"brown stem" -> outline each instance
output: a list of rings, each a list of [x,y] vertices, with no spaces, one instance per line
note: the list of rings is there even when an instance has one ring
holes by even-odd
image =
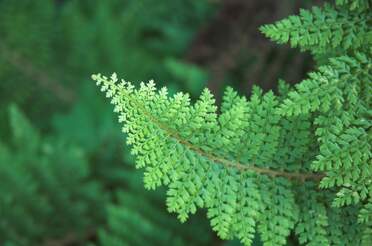
[[[137,107],[140,108],[144,115],[152,122],[156,125],[179,143],[185,146],[199,155],[210,160],[210,161],[215,163],[219,163],[227,167],[233,167],[241,171],[249,171],[274,177],[280,176],[285,178],[299,180],[303,182],[307,180],[314,180],[319,181],[327,175],[320,173],[311,173],[289,172],[269,169],[269,168],[258,167],[252,164],[242,163],[238,161],[234,161],[226,159],[217,155],[212,154],[205,151],[179,136],[177,132],[171,129],[159,121],[140,104],[132,97],[133,100]]]

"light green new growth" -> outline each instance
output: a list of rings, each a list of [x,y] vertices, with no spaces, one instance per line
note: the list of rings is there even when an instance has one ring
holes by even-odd
[[[169,97],[166,88],[157,90],[153,81],[136,88],[129,82],[119,80],[115,74],[108,78],[99,74],[92,76],[115,107],[114,111],[119,114],[119,121],[124,123],[123,132],[127,133],[127,143],[132,146],[132,152],[136,157],[136,167],[145,169],[144,182],[147,189],[154,189],[161,185],[168,185],[167,206],[169,211],[177,213],[180,220],[184,221],[199,208],[206,208],[212,227],[223,240],[237,238],[246,245],[251,245],[257,230],[264,245],[285,245],[292,231],[303,245],[370,245],[372,221],[372,156],[371,147],[372,137],[371,104],[372,90],[371,7],[368,1],[341,1],[336,1],[336,8],[329,5],[309,11],[302,10],[299,17],[292,17],[261,28],[265,35],[280,43],[288,43],[330,59],[293,88],[281,83],[279,96],[271,92],[265,93],[256,88],[249,100],[240,96],[230,88],[226,89],[219,112],[212,94],[205,88],[198,101],[192,103],[188,94],[178,93]]]

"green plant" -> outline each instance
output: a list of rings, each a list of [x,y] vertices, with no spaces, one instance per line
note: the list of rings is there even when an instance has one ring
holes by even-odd
[[[43,243],[47,244],[65,237],[67,235],[78,241],[77,239],[84,240],[89,230],[94,229],[95,225],[103,221],[104,211],[104,205],[107,199],[107,195],[103,195],[102,186],[91,177],[88,163],[81,149],[54,138],[43,139],[18,109],[14,105],[9,108],[9,118],[12,131],[10,143],[0,142],[0,177],[1,181],[0,190],[0,241],[2,245],[38,245]]]
[[[370,1],[366,0],[336,1],[335,7],[327,4],[320,8],[315,6],[311,11],[301,10],[300,16],[291,16],[274,24],[262,26],[261,30],[265,35],[280,43],[288,43],[303,50],[310,50],[320,65],[293,89],[282,81],[279,96],[271,92],[263,93],[259,88],[255,88],[250,99],[238,96],[231,88],[226,90],[219,114],[212,95],[208,90],[204,90],[199,100],[192,104],[188,94],[178,93],[169,97],[166,88],[157,91],[152,80],[136,89],[130,82],[119,81],[115,73],[109,78],[99,74],[92,77],[111,100],[120,122],[124,122],[123,132],[127,133],[127,143],[132,146],[132,152],[136,157],[137,168],[145,168],[144,182],[147,189],[154,189],[162,184],[168,186],[167,199],[168,211],[177,213],[180,220],[184,221],[200,207],[206,208],[212,227],[222,239],[238,238],[246,245],[250,245],[257,230],[264,245],[285,245],[292,231],[297,235],[299,243],[309,245],[370,245],[372,232],[371,208],[372,204],[371,102],[372,88],[371,30],[372,18]]]
[[[211,233],[205,233],[209,230],[207,221],[193,220],[186,226],[181,226],[174,217],[167,216],[164,210],[159,210],[154,204],[159,203],[158,199],[149,199],[149,196],[141,196],[140,193],[131,193],[120,191],[117,196],[119,201],[114,204],[110,204],[107,209],[108,217],[108,227],[99,231],[100,245],[106,246],[123,245],[207,245],[211,243]],[[157,196],[159,199],[163,196]]]

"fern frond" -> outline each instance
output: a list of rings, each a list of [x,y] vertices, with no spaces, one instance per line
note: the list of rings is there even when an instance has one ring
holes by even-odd
[[[255,94],[249,102],[228,90],[225,97],[222,114],[218,116],[213,98],[209,91],[205,90],[198,101],[192,106],[187,94],[179,93],[169,98],[165,89],[156,92],[154,83],[143,84],[136,90],[131,83],[123,81],[119,82],[115,73],[111,78],[99,75],[92,76],[110,99],[119,115],[119,120],[126,122],[123,131],[128,134],[127,143],[132,145],[132,153],[137,156],[137,167],[145,169],[145,187],[152,189],[164,184],[169,186],[167,204],[169,212],[177,212],[180,220],[185,221],[191,213],[195,213],[198,207],[207,207],[212,227],[221,238],[239,238],[248,245],[252,242],[256,223],[264,241],[283,246],[298,217],[293,193],[290,183],[287,179],[302,180],[320,180],[324,174],[310,173],[306,167],[292,161],[292,166],[286,169],[279,165],[280,160],[289,162],[288,152],[280,159],[276,156],[281,140],[289,132],[283,130],[276,111],[279,104],[275,96],[271,92],[264,95]],[[240,213],[246,214],[244,228],[239,222]],[[258,132],[260,128],[266,130],[266,134]],[[277,221],[287,221],[283,225]]]
[[[114,111],[119,113],[119,121],[124,123],[123,131],[128,134],[127,141],[137,159],[137,168],[145,168],[144,181],[146,188],[153,189],[161,185],[168,185],[167,200],[168,211],[178,213],[179,220],[184,221],[199,208],[206,208],[212,227],[222,239],[238,238],[246,245],[250,245],[257,230],[264,245],[285,245],[288,237],[293,229],[303,245],[359,245],[372,243],[369,235],[371,226],[370,215],[372,188],[371,115],[372,85],[371,34],[370,25],[372,21],[368,1],[360,0],[336,0],[336,7],[325,4],[323,8],[314,7],[311,11],[302,10],[299,16],[292,16],[275,24],[262,27],[261,31],[276,42],[283,43],[290,42],[292,46],[311,51],[323,65],[319,67],[293,89],[282,83],[279,97],[272,92],[263,93],[257,86],[249,99],[240,96],[229,87],[225,92],[219,114],[211,92],[206,89],[194,104],[188,94],[178,93],[169,97],[165,88],[158,91],[151,80],[146,86],[143,82],[137,90],[130,82],[119,81],[115,73],[110,79],[99,74],[92,77],[114,104]]]
[[[307,182],[300,186],[298,190],[298,194],[299,202],[300,206],[299,221],[295,228],[295,232],[299,237],[299,242],[310,246],[323,245],[330,245],[328,237],[328,227],[329,225],[326,207],[319,200],[322,195],[317,192],[313,191],[314,184]]]
[[[369,0],[336,0],[336,5],[344,6],[346,5],[351,10],[368,9],[370,6],[371,8],[371,1]]]
[[[311,11],[305,10],[301,10],[299,16],[291,16],[274,24],[263,25],[260,29],[267,37],[276,42],[282,44],[289,42],[292,47],[299,47],[303,50],[310,50],[316,53],[323,53],[330,50],[330,48],[335,49],[339,47],[343,50],[360,48],[362,46],[368,47],[372,43],[370,26],[372,20],[368,10],[363,11],[351,12],[345,9],[341,9],[335,8],[326,3],[323,8],[313,7]]]
[[[318,72],[313,72],[309,74],[309,78],[296,85],[296,90],[290,92],[287,99],[285,99],[278,112],[281,114],[289,116],[294,115],[305,114],[316,111],[325,112],[332,110],[340,110],[343,104],[349,104],[358,99],[358,91],[361,91],[361,86],[365,86],[359,83],[364,80],[369,81],[372,79],[370,74],[372,73],[372,61],[369,55],[361,53],[357,53],[355,57],[344,56],[330,59],[329,65],[321,66],[318,70]],[[349,94],[355,92],[354,95]]]

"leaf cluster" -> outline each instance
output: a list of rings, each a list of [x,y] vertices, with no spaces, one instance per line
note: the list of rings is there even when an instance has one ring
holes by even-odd
[[[372,222],[370,216],[372,190],[371,109],[372,62],[370,44],[371,10],[368,1],[337,1],[335,6],[326,4],[311,11],[302,10],[299,16],[291,16],[274,24],[262,26],[261,32],[278,43],[288,43],[303,50],[310,50],[316,59],[326,60],[292,89],[284,84],[278,96],[272,92],[264,93],[256,87],[250,98],[241,97],[231,89],[226,90],[221,107],[217,109],[213,96],[206,88],[194,104],[188,94],[180,93],[169,95],[166,88],[157,90],[153,81],[136,88],[132,83],[120,79],[114,73],[110,78],[97,74],[92,77],[111,101],[127,136],[127,144],[131,145],[137,168],[144,168],[144,185],[151,190],[163,185],[168,186],[167,197],[168,211],[177,213],[180,220],[184,221],[199,208],[205,208],[212,227],[223,240],[237,238],[246,245],[251,245],[257,230],[264,245],[285,245],[292,231],[296,234],[301,244],[310,245],[369,245]]]

